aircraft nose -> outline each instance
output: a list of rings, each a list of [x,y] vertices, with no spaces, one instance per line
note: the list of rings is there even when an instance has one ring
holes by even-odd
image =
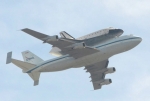
[[[138,43],[137,44],[141,43],[142,39],[143,38],[139,37],[135,36],[136,40],[134,42]]]
[[[131,37],[132,36],[139,40],[140,41],[142,41],[142,38],[138,36],[132,35],[131,33]]]
[[[142,41],[142,38],[141,37],[137,37],[140,42]]]

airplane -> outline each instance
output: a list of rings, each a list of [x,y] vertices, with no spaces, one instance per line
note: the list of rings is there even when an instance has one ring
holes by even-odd
[[[47,43],[52,45],[52,50],[49,52],[53,55],[57,56],[56,58],[45,61],[28,50],[23,52],[22,53],[24,61],[17,60],[12,58],[12,52],[8,52],[7,55],[6,64],[12,63],[20,68],[21,68],[23,73],[27,73],[33,80],[34,82],[34,86],[38,85],[39,83],[40,74],[44,72],[55,72],[65,70],[72,68],[76,68],[85,67],[86,72],[89,72],[91,76],[90,76],[93,86],[94,90],[96,90],[101,89],[103,85],[108,85],[112,83],[112,79],[105,79],[106,74],[114,73],[116,71],[115,67],[108,67],[109,62],[109,58],[115,55],[129,50],[133,48],[139,44],[142,40],[142,38],[137,36],[132,35],[128,35],[120,36],[125,32],[121,29],[114,28],[110,27],[111,28],[106,28],[89,34],[76,39],[64,31],[60,32],[60,37],[57,35],[51,36],[26,28],[22,29],[22,31],[34,37],[44,42],[42,43]]]

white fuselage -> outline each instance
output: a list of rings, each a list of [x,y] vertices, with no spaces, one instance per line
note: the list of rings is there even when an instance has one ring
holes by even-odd
[[[132,36],[133,35],[129,35],[127,36],[123,36],[114,38],[98,45],[97,45],[93,47],[99,50],[99,52],[89,55],[85,56],[81,58],[75,59],[74,58],[69,56],[70,55],[65,55],[51,60],[45,61],[28,72],[32,72],[36,71],[41,72],[52,72],[65,70],[71,68],[76,68],[93,64],[107,59],[116,54],[118,54],[129,50],[133,48],[139,44],[142,40],[140,37]]]

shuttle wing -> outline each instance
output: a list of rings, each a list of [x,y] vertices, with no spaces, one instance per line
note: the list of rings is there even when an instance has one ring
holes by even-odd
[[[104,84],[105,78],[105,74],[109,61],[108,60],[104,60],[104,61],[91,65],[87,66],[85,66],[85,68],[87,71],[88,72],[92,75],[89,77],[93,80],[90,81],[93,83],[94,90],[101,89],[102,86],[106,84]]]
[[[41,40],[44,42],[48,43],[52,45],[54,46],[52,47],[58,47],[61,51],[61,52],[65,54],[69,54],[71,56],[75,58],[79,58],[84,56],[92,54],[96,52],[100,52],[99,51],[95,49],[90,47],[86,47],[78,49],[72,49],[72,47],[68,47],[68,46],[72,46],[74,44],[82,42],[82,40],[76,40],[71,36],[69,34],[62,32],[64,33],[60,33],[66,37],[58,38],[58,39],[57,41],[46,41],[50,38],[53,38],[50,36],[36,31],[26,28],[24,29],[22,29],[22,31],[28,34]],[[55,39],[56,40],[56,37],[52,37]]]

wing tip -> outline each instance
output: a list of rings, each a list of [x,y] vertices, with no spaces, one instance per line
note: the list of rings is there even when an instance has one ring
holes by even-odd
[[[25,28],[21,29],[21,31],[29,30],[27,29],[29,28]]]

